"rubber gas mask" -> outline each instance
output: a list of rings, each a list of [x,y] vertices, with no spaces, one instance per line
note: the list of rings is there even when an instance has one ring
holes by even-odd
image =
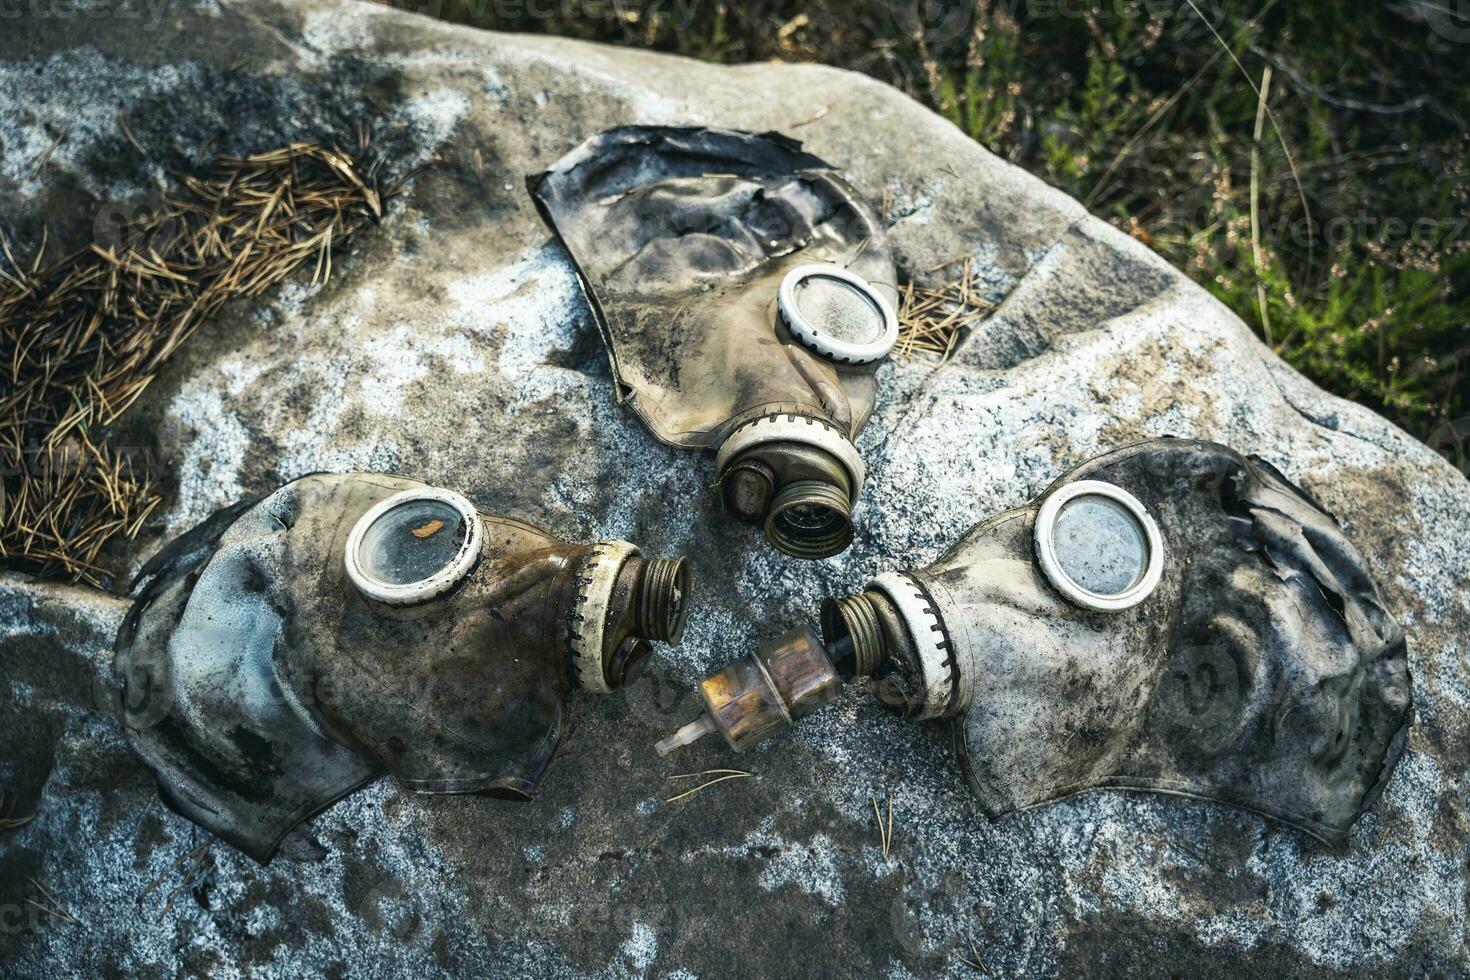
[[[898,337],[894,262],[874,210],[830,166],[784,136],[697,128],[621,127],[592,138],[532,181],[533,195],[572,256],[607,349],[617,391],[657,438],[670,445],[715,451],[718,483],[728,512],[763,527],[768,541],[785,553],[810,559],[836,554],[848,546],[865,468],[853,442],[873,411],[877,368]]]
[[[659,745],[662,753],[716,730],[739,750],[836,698],[844,680],[863,676],[881,702],[909,717],[950,722],[964,777],[991,817],[1106,787],[1202,797],[1256,811],[1336,844],[1380,792],[1401,754],[1413,702],[1404,638],[1358,553],[1335,520],[1267,463],[1210,443],[1170,439],[1147,442],[1094,459],[1061,478],[1037,500],[979,523],[928,569],[880,574],[861,594],[824,603],[821,640],[810,628],[794,631],[702,682],[707,713]]]
[[[387,771],[412,791],[531,798],[567,730],[571,689],[605,693],[633,678],[657,641],[677,642],[685,619],[691,583],[685,559],[648,559],[624,541],[572,545],[518,520],[481,514],[460,495],[389,475],[313,475],[221,512],[163,549],[142,571],[117,641],[114,665],[126,738],[158,778],[162,796],[177,811],[263,862],[293,827]]]

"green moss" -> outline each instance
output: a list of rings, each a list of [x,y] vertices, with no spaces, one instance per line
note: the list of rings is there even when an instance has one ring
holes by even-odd
[[[1470,51],[1470,24],[1449,24],[1430,4],[1372,5],[1346,0],[1242,5],[1213,0],[982,0],[972,5],[915,0],[851,3],[829,0],[754,0],[748,3],[600,0],[533,6],[449,0],[440,12],[448,18],[501,29],[537,31],[647,47],[728,62],[774,58],[821,61],[868,72],[914,94],[994,151],[1027,167],[1146,242],[1232,307],[1282,356],[1325,388],[1375,409],[1461,461],[1466,453],[1445,432],[1469,432],[1470,272],[1470,88],[1462,80]],[[1250,218],[1253,137],[1263,70],[1271,66],[1270,113],[1257,148],[1257,259]]]

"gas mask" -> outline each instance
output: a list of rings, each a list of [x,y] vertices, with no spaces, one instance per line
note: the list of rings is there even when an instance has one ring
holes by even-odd
[[[870,206],[831,167],[784,136],[699,128],[619,127],[589,140],[531,182],[533,197],[573,258],[606,346],[620,402],[625,399],[657,438],[670,445],[716,451],[717,484],[730,514],[763,527],[768,540],[785,554],[818,559],[844,550],[852,540],[852,516],[865,471],[853,441],[872,413],[878,367],[897,339],[895,268],[882,226]]]
[[[230,507],[167,546],[144,568],[134,586],[135,600],[117,637],[114,665],[124,729],[131,746],[157,776],[162,796],[174,809],[262,862],[268,861],[291,828],[386,772],[417,793],[470,793],[529,800],[568,729],[570,690],[607,692],[633,678],[657,641],[677,643],[686,615],[691,582],[685,559],[648,559],[628,543],[569,544],[518,520],[481,514],[460,495],[389,475],[355,474],[306,476],[265,497]]]
[[[863,676],[878,699],[906,717],[949,720],[966,781],[991,817],[1106,787],[1191,796],[1226,803],[1272,817],[1335,845],[1380,792],[1400,755],[1411,714],[1412,691],[1403,636],[1359,554],[1333,518],[1268,464],[1211,443],[1164,438],[1098,457],[1061,478],[1033,503],[980,522],[928,569],[881,574],[859,595],[825,601],[821,616],[822,637],[800,628],[702,682],[707,713],[658,745],[662,753],[716,730],[739,750],[833,700],[845,679]]]

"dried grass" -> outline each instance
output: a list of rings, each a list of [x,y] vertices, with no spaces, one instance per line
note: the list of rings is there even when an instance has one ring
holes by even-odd
[[[2,238],[0,244],[9,267],[0,270],[0,458],[4,466],[0,497],[0,557],[7,563],[100,586],[106,576],[97,559],[111,539],[133,536],[161,500],[152,475],[108,441],[108,429],[148,386],[164,363],[210,315],[231,299],[258,296],[310,263],[313,283],[329,278],[333,252],[383,215],[383,202],[398,190],[401,180],[379,189],[380,157],[372,157],[365,128],[353,153],[302,142],[251,157],[221,157],[210,180],[181,175],[182,191],[168,198],[161,212],[122,228],[115,244],[95,245],[44,266],[45,242],[29,266],[19,264]]]
[[[890,856],[893,833],[893,798],[891,790],[887,790],[887,813],[886,826],[876,796],[870,796],[875,818],[877,822],[883,856],[885,860]]]
[[[203,855],[219,840],[212,835],[202,843],[179,855],[170,865],[157,875],[135,899],[135,903],[141,905],[145,898],[163,883],[168,876],[182,865],[187,865],[185,873],[185,880],[191,874],[194,867],[203,859]]]
[[[0,831],[5,831],[17,828],[25,825],[34,819],[35,813],[19,817],[15,816],[14,811],[19,799],[11,796],[7,806],[6,803],[8,795],[4,789],[0,789],[0,809],[4,809],[4,814],[0,818]]]
[[[51,916],[69,924],[76,925],[80,923],[55,897],[48,889],[33,877],[28,877],[28,881],[38,889],[48,904],[43,904],[29,898],[25,900],[27,904]]]
[[[725,781],[751,777],[752,773],[747,771],[730,769],[712,769],[698,772],[669,775],[665,778],[670,781],[675,780],[712,776],[716,777],[664,800],[665,804],[673,803],[690,797],[709,787]]]
[[[952,260],[928,270],[933,273],[960,263],[961,269],[958,277],[936,288],[921,287],[911,282],[900,289],[899,336],[893,352],[900,357],[911,358],[923,353],[939,355],[941,364],[949,357],[955,346],[971,327],[992,313],[995,305],[983,298],[976,282],[971,258]]]
[[[960,963],[987,976],[992,975],[991,971],[976,949],[973,939],[967,938],[967,943],[970,954],[970,959],[962,955],[957,957]]]

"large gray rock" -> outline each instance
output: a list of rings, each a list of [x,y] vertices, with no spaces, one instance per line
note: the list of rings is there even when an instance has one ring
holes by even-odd
[[[253,2],[84,7],[38,4],[0,31],[0,220],[30,236],[44,220],[78,243],[102,213],[150,199],[168,167],[346,130],[361,117],[408,138],[397,164],[432,163],[322,290],[290,285],[256,306],[233,306],[204,329],[150,389],[132,424],[177,461],[177,486],[159,520],[122,560],[130,567],[217,506],[313,470],[386,469],[462,490],[486,510],[517,514],[567,537],[619,536],[694,558],[699,601],[683,645],[633,690],[576,704],[580,727],[534,804],[411,795],[385,781],[325,813],[311,828],[321,844],[262,868],[220,844],[187,858],[204,837],[165,809],[96,701],[120,607],[95,593],[7,578],[1,591],[0,783],[35,820],[0,835],[0,957],[5,973],[460,974],[711,976],[965,974],[970,942],[995,974],[1139,970],[1200,976],[1462,973],[1467,969],[1467,688],[1463,651],[1470,621],[1470,483],[1426,449],[1375,415],[1319,391],[1263,348],[1235,316],[1150,253],[891,89],[855,75],[813,66],[722,67],[558,40],[479,33],[365,4]],[[1402,765],[1340,854],[1237,810],[1173,799],[1100,792],[988,824],[958,778],[944,729],[901,723],[855,692],[818,723],[737,760],[708,739],[674,763],[657,760],[650,743],[696,711],[688,689],[698,677],[886,567],[927,563],[975,519],[1026,500],[1071,465],[1108,448],[1159,434],[1197,435],[1265,456],[1337,513],[1375,570],[1408,634],[1419,711]],[[871,467],[853,549],[831,562],[785,560],[719,512],[708,460],[660,446],[619,406],[569,264],[533,210],[522,182],[594,131],[625,122],[714,124],[795,134],[875,200],[888,194],[891,242],[910,276],[957,256],[972,256],[1000,310],[943,368],[905,361],[884,369],[880,409],[860,441]],[[668,774],[735,763],[755,774],[667,806]],[[894,850],[884,858],[869,799],[893,791]],[[79,922],[36,911],[40,882]],[[114,122],[120,106],[152,157],[131,150]],[[33,176],[35,159],[63,132],[47,169]]]

